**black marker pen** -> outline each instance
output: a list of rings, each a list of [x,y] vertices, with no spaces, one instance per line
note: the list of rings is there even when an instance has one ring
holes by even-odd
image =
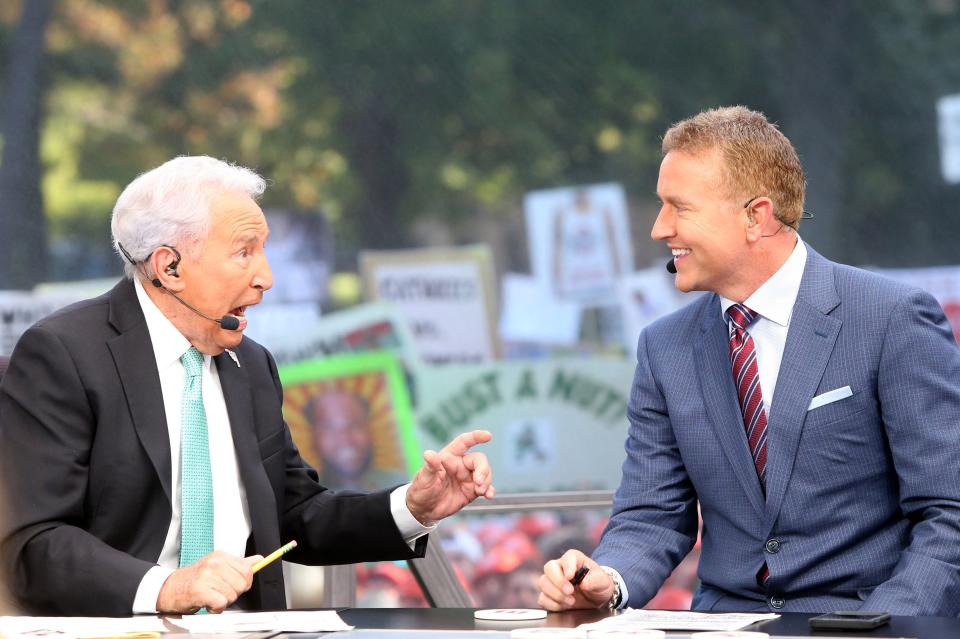
[[[570,581],[571,584],[576,587],[581,583],[589,571],[588,567],[584,565],[579,568],[575,573],[573,577]]]

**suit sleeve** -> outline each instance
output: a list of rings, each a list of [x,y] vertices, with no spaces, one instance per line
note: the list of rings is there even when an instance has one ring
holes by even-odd
[[[892,311],[884,341],[878,373],[878,389],[884,425],[897,475],[902,513],[913,523],[908,543],[890,577],[873,591],[863,604],[863,609],[888,611],[900,615],[955,615],[960,613],[960,465],[957,461],[957,451],[960,444],[960,352],[941,308],[929,294],[916,292],[897,305]]]
[[[419,537],[412,550],[403,537],[391,512],[390,499],[391,487],[370,493],[328,490],[319,484],[316,471],[304,461],[290,435],[289,427],[283,424],[284,442],[280,455],[283,459],[285,478],[283,491],[281,519],[282,539],[298,539],[298,547],[288,555],[291,561],[318,565],[345,564],[366,561],[397,560],[423,557],[428,537]],[[270,368],[276,388],[282,399],[282,390],[274,361],[268,354]]]
[[[653,373],[647,348],[647,330],[641,334],[638,346],[638,361],[628,406],[629,430],[621,483],[615,495],[611,519],[593,556],[597,563],[615,568],[623,577],[629,594],[628,606],[641,607],[651,599],[675,567],[692,548],[697,534],[696,495],[683,463],[674,434],[666,402]]]
[[[60,614],[82,610],[101,615],[129,615],[138,584],[152,564],[118,551],[84,530],[85,523],[91,516],[87,494],[91,447],[97,426],[84,388],[69,352],[57,335],[36,326],[21,336],[0,389],[0,476],[7,501],[2,526],[0,553],[11,590],[29,610]]]

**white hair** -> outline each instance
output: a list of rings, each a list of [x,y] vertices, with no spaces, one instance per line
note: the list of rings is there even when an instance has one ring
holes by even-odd
[[[265,180],[252,170],[206,156],[180,156],[138,176],[123,190],[113,209],[111,225],[114,247],[123,260],[127,277],[133,279],[137,271],[137,265],[146,261],[154,250],[164,245],[177,246],[182,251],[192,252],[199,243],[206,238],[209,230],[211,201],[222,192],[240,191],[255,199],[262,195],[266,187]],[[132,264],[124,254],[124,250],[136,264]]]

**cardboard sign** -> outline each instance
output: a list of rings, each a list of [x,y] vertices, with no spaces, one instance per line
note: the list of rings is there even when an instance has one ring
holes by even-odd
[[[649,268],[621,277],[618,282],[618,296],[624,319],[624,344],[627,353],[634,353],[637,346],[639,336],[642,329],[655,320],[691,302],[698,293],[687,295],[679,292],[674,285],[674,276],[669,274],[661,265],[654,265]]]
[[[425,362],[435,364],[454,362],[480,362],[492,360],[498,352],[494,330],[496,314],[492,260],[488,247],[474,246],[459,248],[364,252],[360,256],[361,273],[367,299],[389,302],[406,321],[421,359]]]
[[[602,306],[616,303],[616,282],[619,277],[634,270],[626,201],[622,187],[618,184],[600,184],[530,192],[524,202],[532,273],[558,298],[590,306]]]

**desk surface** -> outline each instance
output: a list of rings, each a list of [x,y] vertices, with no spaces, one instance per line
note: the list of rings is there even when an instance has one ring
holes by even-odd
[[[340,614],[344,621],[362,632],[352,634],[372,639],[380,634],[372,631],[391,630],[381,636],[399,639],[403,636],[416,636],[416,631],[446,631],[444,636],[455,637],[474,630],[501,631],[504,637],[509,636],[509,629],[520,627],[574,627],[580,624],[597,621],[613,613],[595,610],[570,611],[561,613],[550,613],[545,620],[518,623],[481,621],[473,618],[473,609],[354,609],[341,610]],[[814,637],[822,639],[841,637],[848,639],[859,637],[935,639],[952,639],[960,637],[960,619],[936,617],[893,617],[888,625],[869,631],[844,632],[840,631],[811,631],[808,625],[809,614],[787,613],[776,620],[760,624],[751,628],[778,637]],[[352,633],[338,633],[334,636],[347,636]],[[423,633],[428,637],[435,633]],[[397,632],[403,630],[411,631],[406,633]]]

